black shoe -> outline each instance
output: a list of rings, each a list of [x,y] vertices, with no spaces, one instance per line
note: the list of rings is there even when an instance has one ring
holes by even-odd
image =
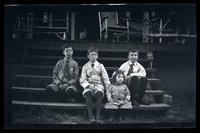
[[[149,105],[151,104],[145,101],[140,101],[139,103],[143,105]]]
[[[140,106],[140,104],[138,102],[134,101],[132,102],[132,106]]]

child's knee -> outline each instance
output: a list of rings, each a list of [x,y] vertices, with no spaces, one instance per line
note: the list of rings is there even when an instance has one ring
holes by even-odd
[[[92,97],[93,93],[92,95],[92,91],[88,90],[89,91],[86,91],[83,95],[85,98],[90,97]]]
[[[100,91],[96,91],[95,96],[99,98],[103,98],[104,95],[103,92]]]
[[[46,87],[49,92],[58,92],[59,90],[59,89],[58,85],[54,84],[51,84]]]

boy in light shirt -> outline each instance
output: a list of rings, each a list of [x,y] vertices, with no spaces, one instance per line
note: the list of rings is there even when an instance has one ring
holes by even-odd
[[[137,50],[131,49],[128,52],[128,58],[129,60],[124,63],[120,66],[119,70],[123,71],[126,79],[126,84],[128,87],[130,91],[131,95],[131,102],[133,106],[139,106],[141,104],[147,105],[150,104],[144,101],[143,100],[143,99],[145,92],[147,84],[146,72],[143,66],[138,62],[137,63],[139,52]]]
[[[109,87],[111,83],[110,83],[108,75],[104,65],[97,61],[98,57],[98,50],[94,48],[90,48],[88,51],[88,55],[89,61],[83,66],[80,79],[80,85],[84,88],[83,95],[83,96],[86,100],[86,104],[88,112],[89,121],[92,123],[95,122],[95,118],[94,118],[92,110],[93,108],[93,98],[95,98],[96,112],[96,123],[101,122],[100,119],[100,112],[102,108],[102,103],[104,96],[104,91]]]

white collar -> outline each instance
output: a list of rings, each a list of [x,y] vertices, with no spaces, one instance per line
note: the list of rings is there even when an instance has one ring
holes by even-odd
[[[133,64],[135,67],[136,63],[137,62],[132,63],[129,59],[128,63],[129,65]]]
[[[96,60],[93,64],[91,61],[89,61],[91,66],[92,64],[96,65],[97,63],[97,62]]]

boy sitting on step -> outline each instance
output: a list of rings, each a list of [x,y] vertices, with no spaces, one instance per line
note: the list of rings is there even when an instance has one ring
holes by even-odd
[[[143,96],[144,97],[147,84],[147,80],[145,68],[136,60],[138,60],[139,52],[137,50],[131,49],[128,52],[128,61],[127,61],[120,66],[119,70],[123,71],[124,74],[126,79],[125,82],[129,89],[131,94],[131,101],[133,106],[140,106],[140,104],[148,105],[150,104],[143,100]]]
[[[88,114],[89,122],[91,123],[98,122],[96,123],[101,123],[100,117],[100,113],[102,108],[102,104],[104,96],[104,91],[109,87],[111,83],[110,83],[108,75],[104,65],[97,61],[98,57],[98,50],[95,48],[89,48],[88,51],[88,55],[89,61],[83,66],[80,79],[80,84],[84,89],[83,94],[82,92],[84,99],[85,97]],[[95,104],[96,110],[95,115],[96,113],[96,121],[93,114],[93,99],[95,100]]]
[[[77,96],[78,92],[77,87],[79,75],[79,67],[77,62],[72,58],[73,54],[73,50],[71,46],[69,44],[65,44],[62,48],[63,55],[65,56],[64,58],[58,61],[53,70],[53,82],[45,88],[50,92],[50,95],[54,95],[55,97],[55,93],[59,93],[64,94],[66,98],[72,98],[70,99],[66,99],[71,101],[68,102],[75,102],[75,99],[73,99]]]

